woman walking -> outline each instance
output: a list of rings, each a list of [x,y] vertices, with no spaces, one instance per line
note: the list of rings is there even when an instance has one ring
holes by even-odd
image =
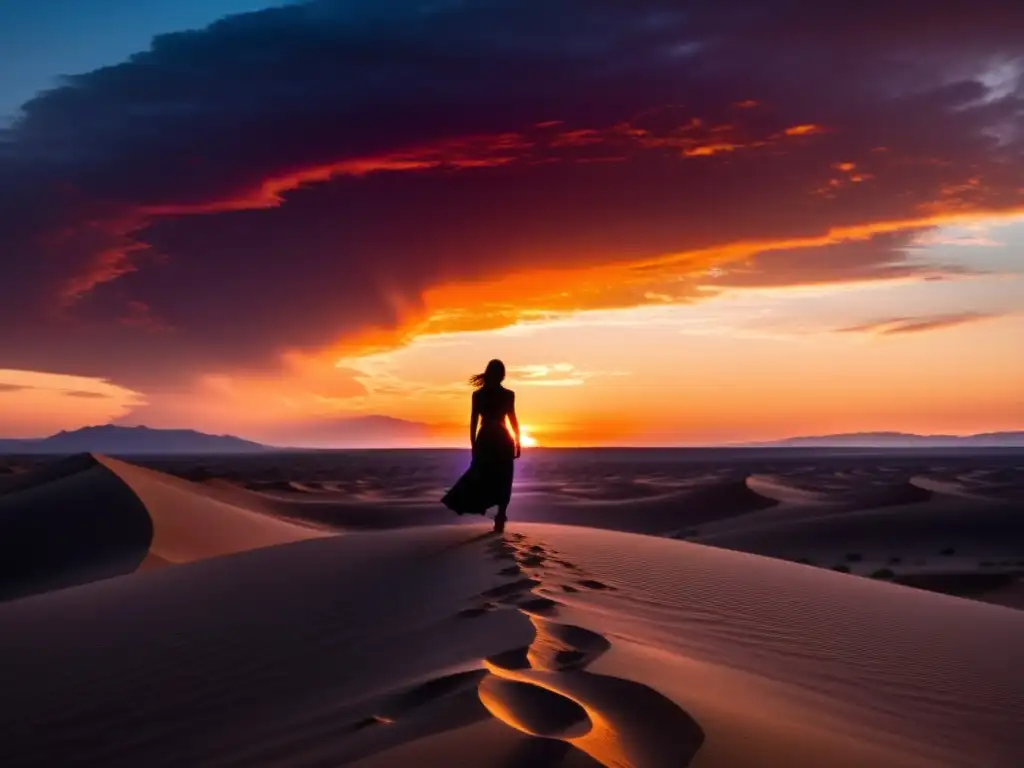
[[[504,530],[507,508],[510,500],[514,462],[521,454],[519,425],[515,410],[515,393],[501,385],[506,373],[504,363],[496,359],[489,362],[484,372],[473,376],[470,381],[476,388],[472,395],[470,427],[470,441],[472,449],[472,460],[469,468],[443,498],[443,503],[458,514],[484,514],[492,506],[498,507],[493,529],[498,533]]]

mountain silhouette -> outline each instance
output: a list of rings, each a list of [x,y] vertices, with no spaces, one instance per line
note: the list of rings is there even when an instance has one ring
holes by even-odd
[[[266,446],[229,435],[213,435],[185,429],[155,429],[143,426],[130,427],[104,425],[87,427],[71,431],[63,431],[45,438],[37,439],[12,439],[0,440],[0,453],[26,453],[65,454],[91,452],[117,455],[121,454],[222,453],[246,453],[267,450]]]
[[[962,436],[941,434],[927,435],[897,432],[876,432],[848,433],[814,436],[798,436],[778,440],[744,444],[753,447],[830,447],[869,448],[939,448],[1024,447],[1024,431],[1008,431],[985,433]]]

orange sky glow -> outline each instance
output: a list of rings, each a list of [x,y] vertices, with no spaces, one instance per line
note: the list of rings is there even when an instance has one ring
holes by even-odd
[[[211,373],[196,380],[190,392],[148,395],[102,381],[21,371],[0,371],[0,395],[7,434],[36,434],[139,414],[149,426],[190,426],[273,441],[280,422],[380,414],[430,425],[430,436],[417,439],[423,445],[462,445],[468,416],[468,377],[494,355],[506,359],[528,443],[546,446],[720,444],[804,434],[888,430],[964,433],[1024,428],[1024,319],[1019,302],[1024,277],[1011,271],[938,281],[912,279],[720,289],[702,278],[710,269],[765,250],[765,244],[744,243],[715,251],[657,259],[633,286],[627,278],[637,264],[515,274],[498,281],[442,286],[428,292],[400,330],[359,335],[315,354],[285,353],[281,371],[261,376]],[[1024,237],[1024,221],[1000,216],[944,224],[948,229],[991,234],[983,246],[958,246],[948,253],[970,260],[979,251],[1013,250]],[[693,283],[679,296],[628,305],[661,286],[679,263]],[[818,245],[889,230],[896,225],[883,223],[775,247]],[[909,325],[892,316],[897,306],[927,320]]]
[[[0,281],[0,437],[35,437],[103,422],[228,433],[274,445],[322,447],[465,446],[471,377],[495,357],[505,361],[530,445],[728,445],[810,434],[880,431],[959,434],[1024,429],[1024,130],[1024,67],[1018,35],[937,7],[926,30],[908,13],[799,9],[742,2],[743,14],[712,3],[699,13],[669,14],[660,0],[593,5],[571,3],[495,4],[482,27],[475,4],[369,4],[357,21],[318,15],[301,3],[235,15],[180,36],[158,36],[134,55],[63,79],[24,103],[0,137],[0,250],[6,262]],[[367,62],[349,37],[358,26],[380,50]],[[425,48],[414,62],[409,57],[409,28]]]

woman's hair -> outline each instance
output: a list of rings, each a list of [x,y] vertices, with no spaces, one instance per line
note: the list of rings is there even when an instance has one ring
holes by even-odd
[[[479,388],[486,386],[497,386],[504,380],[506,372],[505,367],[502,361],[497,359],[492,359],[487,365],[483,373],[480,373],[470,377],[469,382],[474,386]]]

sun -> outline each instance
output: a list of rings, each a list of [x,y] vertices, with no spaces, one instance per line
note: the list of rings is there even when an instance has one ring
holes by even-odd
[[[520,443],[522,447],[534,447],[538,446],[537,440],[530,433],[529,429],[521,426],[520,429]]]

